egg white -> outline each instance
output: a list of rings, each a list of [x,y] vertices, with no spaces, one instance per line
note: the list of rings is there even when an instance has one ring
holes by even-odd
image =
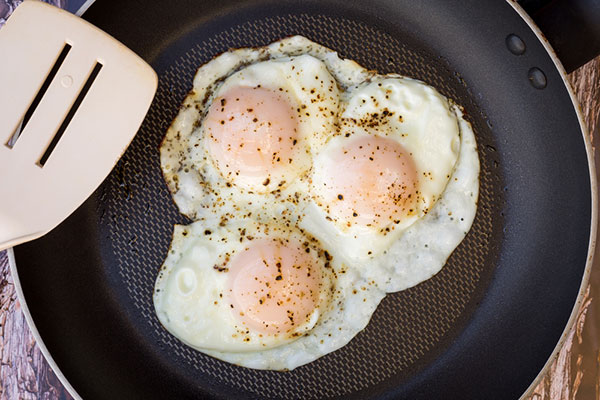
[[[351,134],[358,130],[391,138],[401,144],[412,156],[419,175],[419,216],[425,215],[445,188],[457,159],[460,143],[458,121],[450,102],[436,90],[423,82],[409,78],[387,76],[373,78],[366,84],[348,90],[345,94],[348,98],[341,116],[341,126],[340,135]],[[388,112],[387,116],[383,116],[383,112]]]
[[[347,344],[368,322],[377,305],[386,293],[405,289],[426,280],[438,272],[468,231],[474,219],[477,204],[479,163],[474,134],[469,123],[464,120],[460,109],[424,83],[395,75],[380,76],[350,60],[343,60],[333,51],[298,35],[261,48],[232,50],[221,55],[199,68],[193,87],[168,131],[161,147],[161,165],[166,182],[180,211],[197,222],[187,227],[176,227],[172,247],[157,280],[155,302],[159,317],[166,328],[189,345],[217,358],[242,366],[264,369],[291,369],[312,361]],[[328,219],[322,208],[315,204],[312,183],[314,166],[298,172],[294,180],[264,193],[253,192],[228,183],[211,162],[202,139],[201,121],[213,98],[227,86],[252,78],[252,85],[269,85],[271,81],[262,79],[262,73],[244,74],[245,70],[266,63],[280,63],[277,67],[306,56],[318,61],[336,81],[339,97],[331,100],[339,109],[335,118],[320,121],[328,127],[317,135],[306,139],[310,163],[318,159],[329,146],[333,146],[342,132],[360,135],[375,134],[370,127],[358,126],[353,122],[382,109],[374,103],[389,103],[385,91],[371,85],[402,81],[401,96],[396,100],[397,114],[403,115],[403,123],[395,125],[384,134],[414,149],[415,163],[437,178],[427,183],[423,202],[417,217],[388,235],[378,231],[344,230]],[[201,254],[205,244],[180,237],[183,230],[222,229],[222,236],[228,241],[235,235],[226,233],[241,222],[284,227],[318,239],[321,247],[333,255],[334,275],[330,278],[335,290],[319,315],[314,327],[296,340],[265,343],[270,349],[259,349],[239,343],[227,351],[220,351],[206,341],[195,341],[202,333],[186,333],[184,328],[171,328],[164,314],[165,288],[178,269],[184,253]],[[442,124],[455,124],[456,135],[445,135],[439,143],[432,139],[416,138],[415,132],[424,128],[418,124],[436,124],[436,113],[409,122],[411,112],[418,113],[421,103],[434,102],[442,114]],[[203,282],[214,282],[218,286],[222,277],[203,274]],[[296,82],[286,86],[297,100],[305,94],[295,94],[294,87],[303,84]],[[220,319],[220,315],[206,315],[205,325]],[[362,105],[363,96],[375,98],[371,107]],[[231,323],[223,320],[224,331],[229,332]],[[442,156],[436,159],[436,152],[443,144]],[[182,312],[177,323],[184,327]]]
[[[344,266],[339,255],[328,255],[329,266],[322,268],[323,277],[319,305],[307,323],[300,326],[291,334],[263,334],[241,325],[235,316],[226,295],[226,284],[228,276],[227,263],[223,263],[223,254],[233,257],[246,246],[252,233],[252,241],[268,235],[289,238],[302,242],[308,240],[300,233],[292,230],[261,226],[249,220],[222,227],[208,227],[199,221],[187,226],[175,225],[170,251],[160,271],[155,285],[154,298],[155,309],[160,321],[167,330],[188,345],[205,353],[246,367],[266,369],[291,369],[313,360],[346,344],[367,324],[372,313],[383,296],[383,292]],[[316,259],[320,251],[318,242],[312,239],[309,244]],[[224,268],[214,268],[220,264]]]
[[[312,156],[319,151],[335,128],[339,110],[339,81],[333,78],[328,68],[341,69],[345,66],[352,66],[354,73],[346,78],[348,85],[367,72],[356,64],[340,60],[334,52],[327,50],[303,38],[293,37],[264,48],[236,50],[222,54],[199,68],[194,81],[194,88],[186,98],[178,115],[169,128],[161,147],[161,167],[166,181],[180,212],[193,219],[211,218],[207,210],[217,203],[217,198],[235,198],[237,204],[255,203],[255,209],[263,209],[261,202],[265,200],[271,203],[278,201],[271,196],[263,196],[275,190],[278,197],[287,197],[291,194],[307,192],[306,183],[295,181],[296,177],[310,168]],[[290,172],[283,186],[280,180],[271,179],[269,183],[254,190],[245,190],[234,185],[222,176],[211,160],[203,127],[201,122],[214,98],[236,86],[254,87],[259,86],[285,94],[298,108],[299,133],[308,154],[300,154],[299,168]]]
[[[237,365],[256,369],[279,370],[290,370],[313,361],[348,344],[356,335],[366,327],[379,302],[383,299],[386,293],[363,277],[355,269],[342,269],[343,273],[338,273],[332,298],[316,325],[304,335],[292,342],[275,348],[256,352],[237,353],[208,350],[201,350],[206,354]]]
[[[319,207],[310,206],[304,212],[309,216],[300,223],[301,227],[313,232],[332,246],[336,242],[344,248],[348,258],[362,260],[378,256],[402,235],[403,231],[428,213],[443,192],[450,178],[457,159],[460,146],[459,121],[448,100],[431,87],[417,80],[390,76],[374,78],[347,91],[339,131],[333,135],[325,148],[315,159],[310,191]],[[321,171],[336,167],[328,158],[328,150],[339,148],[345,143],[358,137],[367,137],[371,135],[382,136],[397,142],[409,153],[415,164],[418,180],[415,211],[398,221],[390,221],[384,226],[367,226],[344,219],[340,219],[326,208],[328,204],[319,196],[325,184]],[[326,235],[319,234],[328,231]]]
[[[314,311],[309,321],[296,328],[292,334],[263,334],[245,326],[234,315],[238,310],[233,309],[228,296],[227,282],[229,275],[228,260],[234,257],[255,240],[270,236],[285,239],[293,239],[298,243],[307,242],[307,238],[293,230],[263,226],[251,221],[242,221],[223,227],[209,227],[200,221],[186,226],[175,225],[170,251],[160,271],[155,285],[154,298],[155,308],[160,321],[169,331],[189,345],[196,348],[242,352],[254,351],[274,347],[295,340],[296,336],[312,328],[320,317],[320,308],[324,308],[329,298],[334,273],[332,267],[324,268],[325,262],[314,244],[310,244],[314,251],[309,253],[315,260],[315,265],[322,277],[318,306]]]
[[[342,234],[336,225],[326,219],[323,211],[314,202],[309,204],[303,212],[305,216],[299,226],[316,236],[326,248],[335,250],[349,266],[358,270],[369,281],[375,282],[379,288],[389,293],[403,290],[416,285],[430,278],[441,270],[450,255],[463,239],[469,230],[475,217],[479,190],[479,161],[474,133],[471,126],[463,117],[459,107],[454,106],[452,110],[457,115],[460,129],[460,149],[457,160],[444,190],[429,212],[421,217],[399,234],[389,236],[372,234],[360,235]]]

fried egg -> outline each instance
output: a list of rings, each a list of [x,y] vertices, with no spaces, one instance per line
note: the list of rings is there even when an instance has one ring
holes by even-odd
[[[330,235],[331,239],[344,244],[349,258],[362,259],[377,256],[390,246],[406,228],[427,214],[445,189],[457,159],[460,143],[458,119],[449,102],[434,89],[419,81],[398,77],[374,78],[360,87],[348,89],[349,98],[341,117],[340,128],[314,162],[311,191],[320,210],[311,209],[310,216],[321,214],[317,223],[312,217],[303,224],[306,229],[313,230],[314,223],[322,225],[329,221],[335,224],[335,235]]]
[[[189,346],[219,359],[250,368],[290,370],[344,346],[365,327],[384,294],[412,287],[436,274],[467,233],[473,221],[477,205],[479,164],[474,133],[458,106],[425,83],[397,75],[381,75],[297,35],[260,48],[230,50],[198,68],[191,91],[161,144],[161,168],[179,211],[196,222],[188,226],[175,226],[171,247],[157,279],[154,300],[157,316],[166,329]]]
[[[263,225],[250,221],[209,228],[200,221],[187,226],[176,225],[170,250],[156,283],[154,302],[159,320],[172,333],[185,343],[209,354],[213,353],[242,365],[273,369],[291,369],[345,344],[366,325],[372,312],[383,296],[382,292],[348,271],[314,239],[296,230]],[[362,314],[352,316],[352,323],[348,325],[347,317],[357,310]],[[303,351],[304,346],[311,347],[310,351]]]
[[[430,207],[425,213],[423,208],[418,209],[422,214],[402,230],[387,228],[376,230],[352,225],[345,232],[314,203],[308,205],[309,210],[300,225],[320,239],[325,247],[345,250],[339,253],[346,263],[361,271],[361,275],[384,291],[390,293],[410,288],[430,278],[441,270],[449,256],[465,237],[469,230],[475,217],[479,190],[479,161],[475,136],[470,124],[463,119],[461,110],[456,106],[452,106],[452,112],[457,116],[459,131],[459,150],[456,161],[441,194],[433,203],[424,203]]]
[[[194,88],[185,101],[181,111],[169,129],[161,148],[161,164],[166,181],[181,212],[194,220],[206,217],[202,212],[216,203],[218,198],[241,196],[246,198],[240,202],[261,202],[264,194],[282,190],[306,192],[303,188],[296,190],[293,186],[298,177],[310,169],[313,155],[322,147],[335,127],[339,110],[339,87],[324,62],[309,54],[292,55],[297,53],[296,45],[285,51],[280,46],[258,49],[242,49],[221,55],[199,69],[194,84]]]
[[[225,180],[236,186],[260,193],[269,192],[285,186],[311,166],[310,155],[312,149],[319,148],[332,130],[338,110],[339,93],[335,80],[321,61],[309,55],[264,61],[247,67],[228,77],[215,93],[202,125],[193,138],[191,145],[206,140],[208,157],[203,150],[191,154],[194,166],[198,166],[207,158],[215,165]]]

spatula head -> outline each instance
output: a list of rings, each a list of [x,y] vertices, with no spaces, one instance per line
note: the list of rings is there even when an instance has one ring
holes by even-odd
[[[144,118],[156,91],[157,77],[152,68],[137,55],[110,36],[74,15],[39,1],[27,0],[16,9],[0,32],[0,149],[0,249],[39,237],[60,223],[90,196],[112,169],[131,141]]]

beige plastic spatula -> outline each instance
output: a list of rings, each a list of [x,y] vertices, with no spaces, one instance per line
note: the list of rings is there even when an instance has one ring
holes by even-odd
[[[0,31],[0,250],[34,239],[46,233],[60,223],[90,196],[112,169],[136,133],[149,107],[157,87],[157,76],[150,66],[130,50],[108,35],[83,20],[57,8],[35,0],[27,0],[18,7]]]

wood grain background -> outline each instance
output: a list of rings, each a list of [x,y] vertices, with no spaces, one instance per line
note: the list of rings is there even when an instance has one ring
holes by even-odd
[[[45,360],[34,340],[19,305],[5,252],[0,252],[0,400],[72,399]],[[529,400],[581,400],[600,399],[600,260],[597,260],[593,269],[583,308],[579,313],[577,322],[569,334],[567,340],[546,374],[530,396]],[[600,136],[600,56],[568,76],[579,100],[594,144],[597,144]],[[7,15],[18,1],[0,0],[0,26]],[[55,0],[56,4],[65,6],[66,0]],[[597,153],[595,162],[600,165]]]
[[[577,322],[571,331],[557,358],[531,396],[531,400],[581,400],[600,399],[600,260],[598,256],[593,267],[583,306],[579,313]],[[600,139],[600,57],[597,58],[570,74],[569,78],[578,98],[592,141],[596,165],[600,168],[600,158],[597,149]]]

